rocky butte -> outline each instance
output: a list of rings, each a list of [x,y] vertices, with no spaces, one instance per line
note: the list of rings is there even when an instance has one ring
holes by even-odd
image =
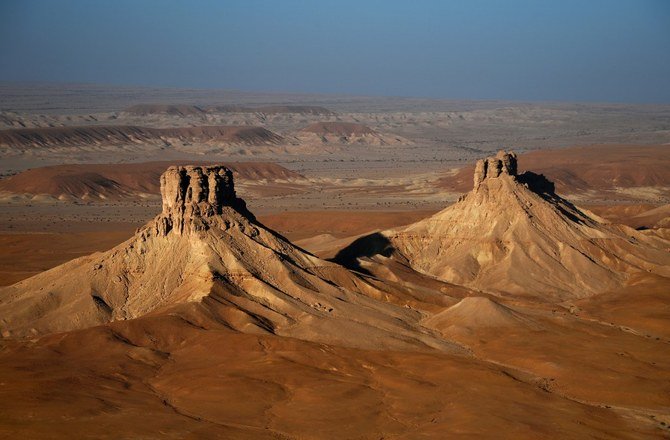
[[[517,176],[517,158],[516,154],[512,152],[508,153],[501,150],[495,157],[490,157],[485,159],[481,159],[476,162],[474,176],[474,190],[477,190],[482,182],[487,178],[497,178],[502,174],[510,176]]]
[[[270,333],[303,339],[368,348],[387,348],[430,347],[450,351],[461,351],[459,347],[439,339],[420,324],[422,313],[377,299],[405,294],[403,289],[372,285],[343,267],[320,259],[295,246],[258,222],[235,192],[232,172],[224,166],[180,166],[169,168],[161,177],[162,211],[132,238],[109,251],[79,258],[8,287],[0,289],[0,329],[4,337],[19,338],[72,330],[159,313],[170,313],[202,327],[222,327],[248,333]]]
[[[204,230],[208,227],[206,219],[222,215],[226,206],[242,212],[250,218],[251,214],[246,209],[244,201],[236,197],[233,181],[233,175],[231,170],[222,166],[203,167],[197,166],[175,166],[167,169],[161,176],[160,181],[162,200],[162,212],[156,220],[157,232],[162,235],[166,235],[171,231],[180,234]]]
[[[670,258],[664,240],[643,234],[627,226],[612,224],[562,198],[554,192],[554,184],[541,175],[530,172],[518,174],[517,155],[511,152],[500,151],[497,155],[478,161],[475,168],[472,191],[460,198],[458,202],[428,218],[405,227],[385,231],[361,238],[340,252],[337,258],[343,264],[376,273],[392,261],[400,262],[418,272],[444,281],[495,294],[529,296],[547,301],[586,297],[619,287],[634,273],[653,273],[665,276],[670,275]]]

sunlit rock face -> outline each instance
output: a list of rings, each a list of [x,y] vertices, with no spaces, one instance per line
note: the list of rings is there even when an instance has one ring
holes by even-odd
[[[515,153],[511,152],[507,152],[500,150],[496,156],[478,160],[475,167],[474,180],[474,189],[476,190],[485,179],[492,178],[496,178],[502,175],[515,177],[517,174],[517,157]]]
[[[474,188],[455,203],[430,217],[404,227],[378,232],[357,240],[354,246],[341,250],[342,264],[350,264],[356,258],[371,267],[394,260],[417,271],[447,282],[497,294],[530,297],[545,301],[559,301],[596,295],[625,285],[634,273],[652,273],[662,276],[670,276],[668,262],[667,244],[659,239],[647,236],[624,226],[612,224],[577,206],[555,193],[554,184],[544,176],[530,171],[518,173],[516,153],[501,151],[494,156],[481,159],[476,164],[473,178]],[[363,249],[365,253],[356,255],[356,249]]]
[[[235,192],[232,171],[224,166],[203,167],[199,166],[175,166],[168,169],[161,175],[162,219],[158,224],[159,232],[164,235],[173,230],[182,233],[189,230],[200,230],[202,225],[201,219],[221,214],[225,206],[235,207],[238,203]]]

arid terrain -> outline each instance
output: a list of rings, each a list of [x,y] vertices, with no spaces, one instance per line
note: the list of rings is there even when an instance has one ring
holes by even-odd
[[[668,438],[670,432],[670,106],[437,100],[323,95],[252,94],[239,92],[74,85],[62,87],[1,83],[0,100],[0,438],[435,439],[452,438]]]

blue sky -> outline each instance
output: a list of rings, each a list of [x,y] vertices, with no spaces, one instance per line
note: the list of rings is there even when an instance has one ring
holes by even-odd
[[[74,82],[270,91],[428,97],[442,98],[670,103],[670,0],[533,0],[295,1],[291,0],[187,1],[0,0],[0,80]]]

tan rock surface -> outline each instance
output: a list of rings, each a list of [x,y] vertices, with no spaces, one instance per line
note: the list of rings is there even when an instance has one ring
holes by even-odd
[[[354,346],[407,348],[431,346],[451,350],[453,346],[436,338],[419,324],[421,313],[374,299],[389,296],[389,289],[374,287],[356,275],[336,264],[324,261],[294,246],[259,223],[235,194],[231,171],[223,166],[201,167],[171,167],[162,176],[163,211],[129,240],[109,251],[77,259],[0,290],[0,330],[7,336],[22,337],[79,329],[112,321],[133,319],[154,312],[186,307],[193,314],[226,327],[253,333],[271,333]]]
[[[168,436],[180,438],[440,438],[455,436],[479,438],[649,438],[667,433],[670,359],[666,349],[668,313],[665,305],[668,278],[646,272],[631,274],[628,287],[617,295],[603,294],[555,305],[507,294],[496,297],[453,285],[416,270],[392,251],[384,258],[389,239],[380,233],[359,266],[377,276],[358,275],[308,254],[261,225],[237,198],[229,169],[219,166],[176,166],[162,175],[163,211],[132,238],[112,250],[75,260],[0,291],[0,314],[5,339],[0,339],[0,435],[22,438],[71,438],[73,432],[97,438]],[[521,214],[508,199],[496,199],[503,189],[527,188],[534,196],[518,194],[520,199],[557,208],[545,179],[514,176],[511,156],[492,159],[494,174],[483,176],[478,192],[458,204],[473,200],[508,220]],[[495,220],[481,212],[469,227],[500,229]],[[301,215],[297,230],[309,225],[307,216]],[[637,252],[649,245],[639,242],[631,250]],[[437,260],[429,244],[422,251]],[[74,328],[81,329],[52,335],[45,333]],[[546,243],[564,236],[546,235]]]
[[[428,218],[403,228],[388,230],[358,241],[340,254],[340,259],[351,263],[358,249],[366,249],[367,254],[360,254],[364,259],[381,254],[405,262],[415,270],[449,282],[484,291],[522,295],[552,300],[584,297],[623,286],[631,274],[645,272],[670,276],[670,251],[666,241],[643,234],[627,226],[612,224],[572,204],[555,193],[553,183],[542,176],[529,172],[517,175],[516,154],[500,152],[497,156],[478,161],[474,178],[474,189],[455,204]],[[381,256],[376,262],[384,262]]]

